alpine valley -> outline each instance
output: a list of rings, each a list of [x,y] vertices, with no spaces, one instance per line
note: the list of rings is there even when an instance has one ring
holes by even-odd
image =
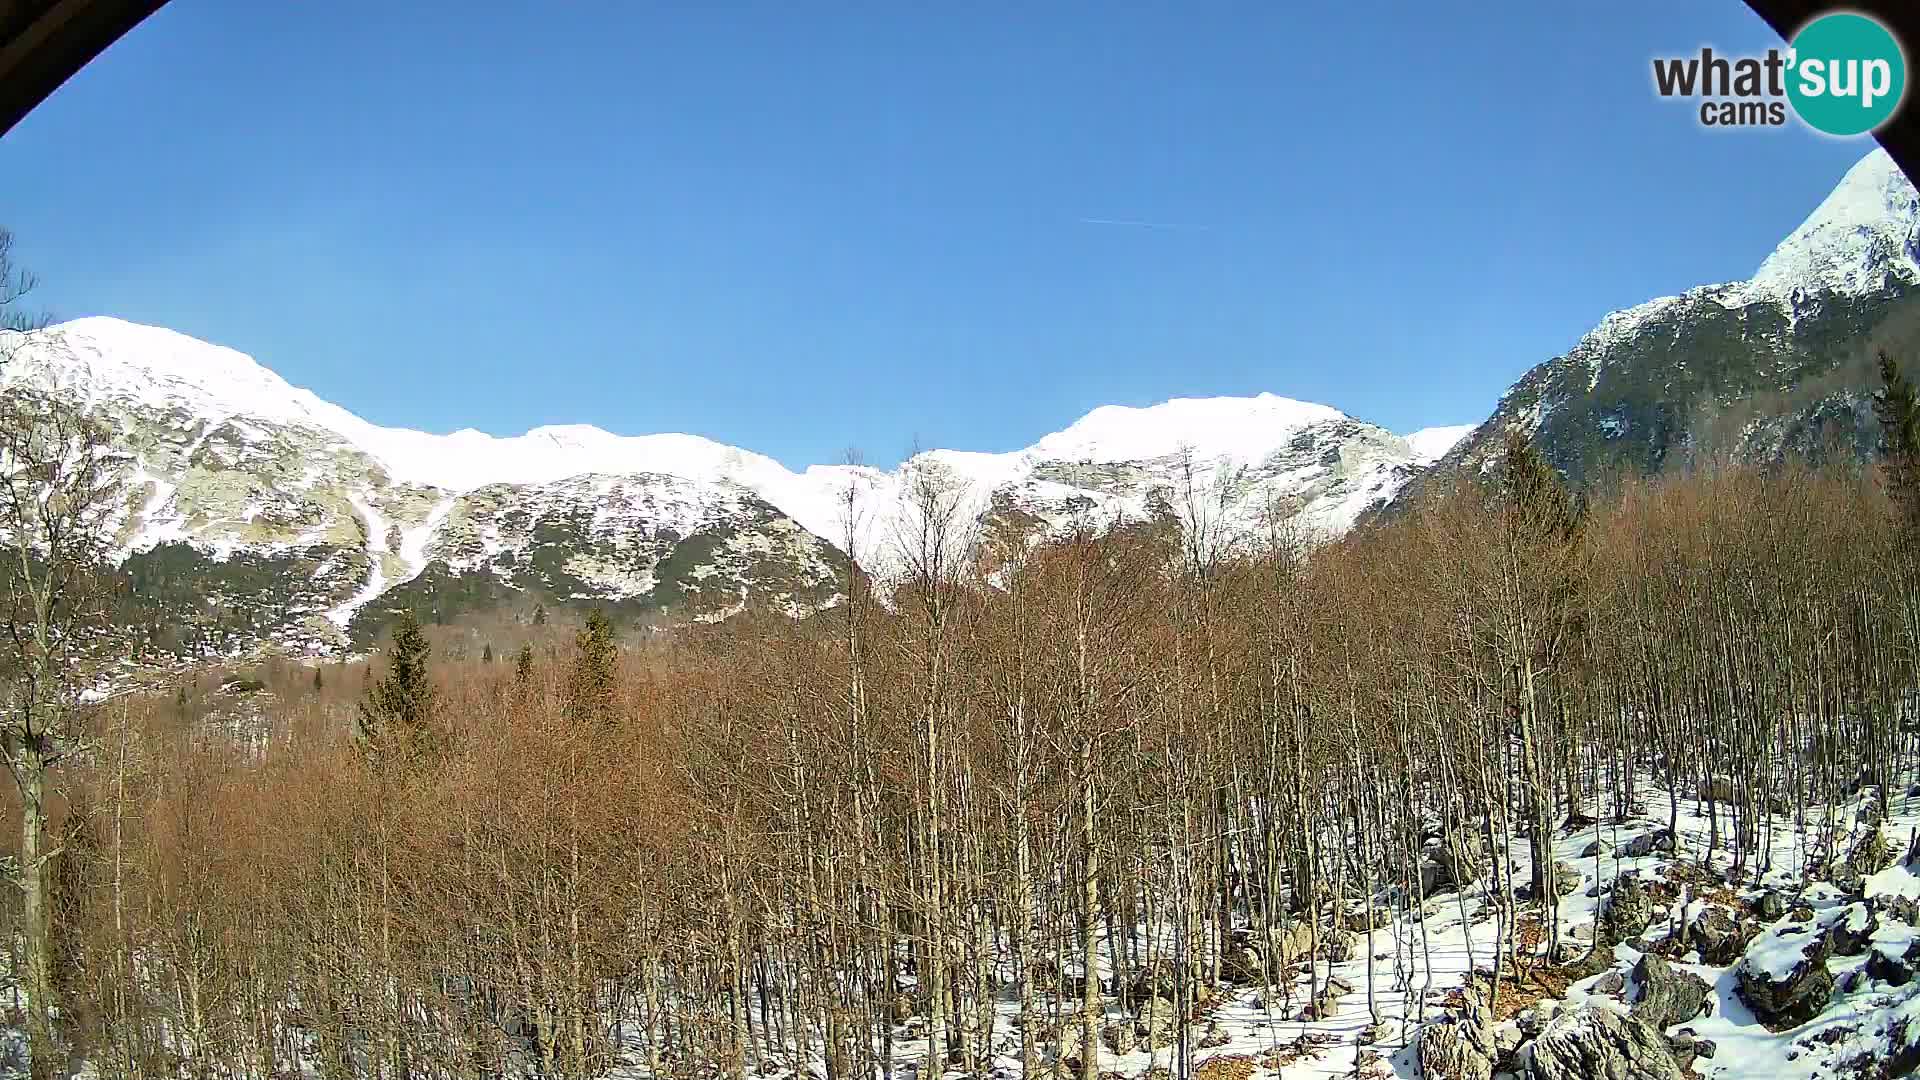
[[[1480,426],[1396,434],[1330,407],[1277,397],[1178,399],[1147,408],[1104,407],[1014,453],[928,450],[892,470],[825,464],[795,472],[758,453],[682,433],[624,437],[586,426],[544,427],[507,439],[469,430],[443,435],[379,427],[288,383],[251,357],[166,330],[98,317],[64,323],[13,342],[0,382],[81,402],[110,424],[130,466],[115,542],[152,648],[179,656],[232,655],[270,646],[305,653],[366,649],[400,609],[440,622],[478,611],[602,606],[619,619],[719,619],[754,605],[801,617],[843,601],[850,572],[887,580],[902,571],[901,540],[920,524],[916,491],[953,491],[953,525],[1022,544],[1082,526],[1190,527],[1198,514],[1226,541],[1285,526],[1308,538],[1332,538],[1431,482],[1484,469],[1509,425],[1533,430],[1551,461],[1578,485],[1713,461],[1873,453],[1870,349],[1920,345],[1920,196],[1881,150],[1866,156],[1747,281],[1704,286],[1608,315],[1569,350],[1522,376]]]

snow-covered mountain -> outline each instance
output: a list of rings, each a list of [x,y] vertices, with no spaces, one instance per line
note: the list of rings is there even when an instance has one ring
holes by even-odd
[[[1881,345],[1911,357],[1920,339],[1920,193],[1883,150],[1875,149],[1856,164],[1804,222],[1782,241],[1748,280],[1703,286],[1609,314],[1565,354],[1532,368],[1501,398],[1490,421],[1462,440],[1440,464],[1439,473],[1484,468],[1493,460],[1509,425],[1530,429],[1558,467],[1579,483],[1615,470],[1648,473],[1721,454],[1744,460],[1773,460],[1785,454],[1868,456],[1876,436],[1866,395],[1873,379],[1869,353]]]
[[[848,547],[863,571],[884,581],[898,572],[928,490],[945,490],[950,528],[1017,543],[1125,522],[1206,523],[1213,535],[1258,537],[1279,522],[1310,538],[1331,536],[1433,476],[1485,467],[1508,425],[1525,425],[1576,483],[1611,469],[1654,471],[1701,453],[1870,452],[1866,345],[1920,346],[1920,195],[1882,151],[1862,160],[1747,281],[1705,286],[1608,315],[1569,351],[1524,375],[1481,426],[1430,428],[1401,436],[1328,407],[1277,397],[1178,399],[1145,408],[1105,406],[1023,449],[1005,453],[929,450],[890,470],[831,464],[794,471],[763,455],[688,434],[620,436],[589,426],[542,427],[510,438],[466,430],[444,435],[377,426],[286,381],[249,356],[167,330],[103,318],[80,319],[12,342],[0,384],[27,384],[88,404],[110,419],[135,466],[118,541],[133,588],[154,601],[156,641],[180,636],[179,648],[273,639],[305,647],[369,640],[397,608],[445,618],[473,609],[595,602],[629,613],[717,619],[751,604],[802,614],[837,603],[845,591]]]
[[[915,491],[950,489],[954,530],[977,528],[1030,541],[1088,522],[1096,528],[1201,513],[1225,536],[1266,528],[1278,515],[1309,534],[1333,535],[1385,500],[1464,431],[1435,428],[1404,438],[1328,407],[1278,397],[1179,399],[1146,408],[1105,407],[1011,454],[929,450],[891,471],[842,464],[792,471],[764,455],[688,434],[620,436],[589,426],[543,427],[509,438],[468,430],[442,435],[377,426],[286,381],[249,356],[160,328],[89,317],[20,339],[0,380],[31,385],[83,403],[111,420],[135,464],[119,545],[136,583],[164,592],[192,580],[218,583],[202,600],[224,617],[245,612],[249,631],[303,644],[371,636],[387,612],[402,605],[441,615],[498,603],[609,603],[711,618],[757,603],[804,615],[843,595],[847,539],[863,569],[885,580],[904,562],[900,544],[918,525]]]

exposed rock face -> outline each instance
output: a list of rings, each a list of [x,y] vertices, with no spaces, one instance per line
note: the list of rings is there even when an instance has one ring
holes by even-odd
[[[1477,834],[1462,832],[1456,834],[1450,845],[1443,836],[1436,836],[1427,843],[1420,866],[1422,894],[1427,896],[1457,888],[1476,879],[1484,871],[1486,860],[1482,841]]]
[[[1658,1031],[1692,1019],[1700,1013],[1707,1000],[1709,988],[1705,980],[1690,972],[1677,970],[1662,957],[1649,953],[1643,955],[1632,970],[1638,989],[1638,996],[1631,1009],[1631,1014]]]
[[[1831,936],[1811,920],[1778,925],[1756,938],[1736,969],[1738,996],[1770,1030],[1779,1031],[1800,1025],[1819,1013],[1831,997],[1835,984],[1826,962],[1832,951]]]
[[[1550,1023],[1533,1043],[1527,1074],[1530,1080],[1680,1080],[1683,1074],[1659,1031],[1638,1018],[1624,1016],[1600,1006],[1589,1005],[1565,1013]]]
[[[1865,951],[1879,925],[1877,913],[1865,902],[1855,902],[1826,915],[1823,920],[1834,956],[1859,956]]]
[[[1621,847],[1620,852],[1625,857],[1640,857],[1656,853],[1672,853],[1675,849],[1675,838],[1671,830],[1661,828],[1635,836]]]
[[[1745,281],[1700,287],[1612,313],[1562,356],[1538,365],[1507,390],[1491,418],[1448,453],[1419,487],[1482,471],[1497,459],[1507,428],[1527,430],[1557,468],[1578,487],[1614,471],[1649,474],[1723,454],[1764,464],[1792,455],[1871,457],[1877,435],[1869,398],[1874,374],[1859,359],[1871,335],[1905,326],[1920,277],[1920,196],[1890,157],[1877,150],[1858,162],[1821,206]]]
[[[1847,855],[1839,876],[1853,883],[1893,865],[1898,855],[1882,829],[1876,825],[1854,843]]]
[[[1222,962],[1222,975],[1229,982],[1239,985],[1254,985],[1277,979],[1292,965],[1307,958],[1314,947],[1314,929],[1303,919],[1295,919],[1285,926],[1270,926],[1260,930],[1238,931]]]
[[[1748,932],[1729,910],[1709,904],[1700,912],[1686,928],[1687,943],[1697,949],[1703,962],[1718,966],[1724,966],[1735,962],[1741,954],[1748,939]]]
[[[1652,913],[1652,902],[1638,878],[1630,875],[1616,879],[1601,906],[1596,925],[1596,944],[1611,945],[1633,937],[1645,929]]]
[[[1751,905],[1751,910],[1756,917],[1767,922],[1775,921],[1785,916],[1788,910],[1786,898],[1779,890],[1767,889],[1754,899]]]
[[[1430,1080],[1487,1080],[1491,1077],[1497,1051],[1490,1015],[1470,990],[1466,1007],[1423,1029],[1419,1038],[1418,1053],[1422,1076]]]
[[[1903,987],[1912,982],[1920,962],[1920,936],[1905,942],[1877,942],[1869,952],[1864,970],[1868,977],[1895,987]]]

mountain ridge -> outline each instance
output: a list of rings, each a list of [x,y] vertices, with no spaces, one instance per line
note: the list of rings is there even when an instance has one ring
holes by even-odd
[[[621,436],[587,424],[542,425],[517,436],[382,427],[289,382],[246,354],[164,329],[93,316],[13,339],[0,385],[24,383],[81,403],[109,419],[133,464],[116,540],[130,576],[154,594],[213,608],[196,619],[246,622],[231,638],[264,637],[309,648],[366,644],[401,607],[439,618],[490,606],[607,603],[636,617],[720,618],[757,604],[800,616],[843,601],[854,562],[885,586],[914,561],[901,545],[922,534],[925,495],[939,491],[941,530],[1029,542],[1079,529],[1142,523],[1203,524],[1222,536],[1266,536],[1279,523],[1307,540],[1331,538],[1441,476],[1487,468],[1507,427],[1531,430],[1554,462],[1577,485],[1619,466],[1653,472],[1704,448],[1707,432],[1733,430],[1738,451],[1752,457],[1806,450],[1824,440],[1870,454],[1861,387],[1849,359],[1908,310],[1920,343],[1920,272],[1920,196],[1882,151],[1865,156],[1747,280],[1699,287],[1607,314],[1563,354],[1524,373],[1482,422],[1397,434],[1332,407],[1275,395],[1175,398],[1149,406],[1104,405],[1017,451],[920,451],[890,470],[845,463],[792,469],[763,454],[690,433]],[[198,574],[218,584],[204,599],[188,588]]]
[[[1394,494],[1450,435],[1416,432],[1420,444],[1326,406],[1274,395],[1174,399],[1147,407],[1105,405],[1022,449],[1003,453],[931,449],[887,470],[854,465],[813,465],[797,473],[764,455],[693,434],[616,435],[589,425],[548,425],[503,438],[468,429],[444,435],[376,425],[286,380],[246,354],[161,328],[94,316],[17,338],[1,382],[29,384],[78,402],[109,419],[130,454],[132,497],[117,528],[120,555],[140,568],[158,551],[169,582],[182,576],[181,562],[269,561],[248,579],[305,574],[292,607],[255,595],[246,604],[305,624],[310,642],[336,632],[363,642],[371,631],[362,613],[408,604],[498,603],[518,594],[561,602],[636,602],[635,614],[700,597],[694,617],[722,617],[752,603],[769,603],[796,616],[837,602],[844,594],[845,550],[882,582],[898,576],[909,560],[899,541],[917,532],[915,498],[932,486],[952,489],[949,528],[1033,539],[1074,528],[1169,518],[1174,488],[1245,531],[1280,507],[1307,532],[1333,535]],[[685,575],[668,582],[662,566]]]
[[[1920,194],[1884,150],[1876,148],[1854,164],[1815,209],[1769,253],[1749,279],[1698,286],[1609,313],[1562,354],[1530,368],[1498,399],[1490,417],[1434,464],[1436,477],[1466,474],[1491,468],[1507,428],[1530,432],[1565,476],[1579,486],[1620,468],[1648,474],[1719,453],[1752,460],[1773,460],[1793,452],[1817,458],[1840,449],[1860,458],[1873,454],[1865,353],[1877,345],[1906,341],[1906,324],[1920,317],[1907,301],[1920,285]]]

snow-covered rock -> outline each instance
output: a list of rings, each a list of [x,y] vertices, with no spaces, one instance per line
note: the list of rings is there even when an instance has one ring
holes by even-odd
[[[1660,1032],[1648,1023],[1595,1003],[1563,1013],[1549,1024],[1532,1044],[1527,1073],[1529,1080],[1680,1080],[1682,1073]]]
[[[1751,942],[1736,971],[1738,996],[1769,1029],[1780,1031],[1804,1023],[1825,1008],[1835,984],[1826,962],[1832,953],[1831,938],[1816,920],[1803,920],[1774,926]]]

